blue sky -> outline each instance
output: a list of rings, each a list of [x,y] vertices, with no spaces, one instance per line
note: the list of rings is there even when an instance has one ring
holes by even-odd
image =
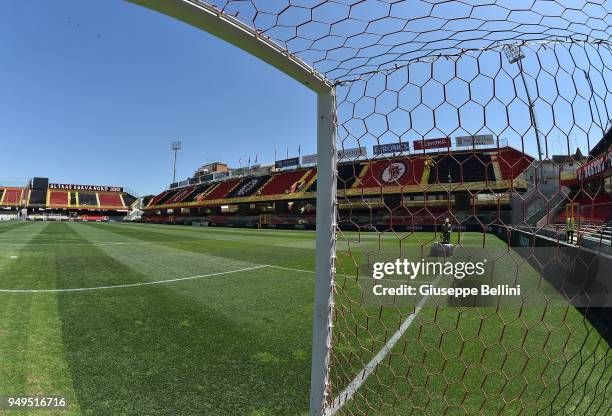
[[[63,0],[54,2],[35,0],[7,0],[0,2],[0,138],[0,184],[42,175],[59,182],[125,186],[140,195],[160,192],[172,181],[171,141],[182,140],[184,149],[179,154],[177,180],[185,179],[203,163],[222,161],[236,167],[257,155],[260,162],[272,163],[276,147],[279,159],[285,157],[287,146],[293,158],[301,145],[302,155],[315,152],[315,95],[275,69],[240,50],[184,23],[120,0]],[[498,50],[480,55],[480,68],[469,54],[458,62],[439,60],[434,63],[421,63],[339,88],[340,144],[347,148],[365,145],[370,153],[374,144],[439,137],[490,133],[535,156],[536,147],[517,66],[506,63]],[[527,82],[536,102],[537,119],[550,155],[575,150],[577,145],[588,153],[587,136],[593,146],[603,135],[594,121],[594,100],[582,71],[593,58],[593,83],[612,109],[612,96],[603,84],[601,60],[610,58],[609,50],[601,58],[591,49],[587,55],[580,47],[573,47],[571,56],[565,44],[537,52],[526,50],[525,71],[539,79],[527,76]],[[603,125],[610,120],[601,97],[597,107],[603,110]],[[496,99],[491,101],[495,77]],[[431,74],[441,83],[429,82]],[[607,66],[603,76],[608,76],[611,69]],[[456,77],[471,80],[468,85]]]
[[[218,160],[237,165],[240,158],[246,160],[258,153],[260,161],[273,162],[275,145],[284,156],[286,145],[295,154],[300,143],[304,154],[315,151],[315,95],[280,72],[235,48],[203,32],[143,8],[118,0],[91,1],[71,0],[48,2],[29,0],[0,1],[0,142],[0,182],[45,175],[57,182],[118,185],[131,188],[139,194],[157,193],[171,182],[172,170],[170,141],[183,140],[184,150],[180,153],[177,176],[184,179],[203,163]]]

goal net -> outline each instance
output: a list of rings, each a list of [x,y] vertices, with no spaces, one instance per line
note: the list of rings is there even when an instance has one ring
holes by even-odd
[[[611,406],[609,390],[611,368],[607,272],[610,259],[610,136],[612,99],[611,8],[609,2],[524,0],[402,1],[370,0],[218,0],[207,3],[196,0],[176,0],[161,4],[145,0],[133,0],[154,8],[192,6],[173,15],[219,36],[268,61],[320,94],[335,94],[335,103],[320,101],[319,126],[317,233],[317,284],[313,354],[311,415],[374,415],[609,414]],[[333,196],[333,210],[320,211],[328,196]],[[336,139],[325,143],[324,134]]]
[[[611,374],[609,348],[605,338],[609,325],[596,308],[608,305],[605,279],[609,243],[610,195],[604,181],[578,177],[593,147],[603,139],[609,128],[610,49],[608,44],[568,38],[507,45],[494,43],[483,48],[435,54],[360,75],[339,86],[339,146],[349,149],[371,143],[379,145],[367,161],[340,160],[338,170],[338,267],[336,276],[327,414],[365,415],[448,414],[605,414],[611,403],[607,392]],[[372,279],[373,272],[399,259],[427,265],[445,264],[449,271],[438,269],[430,273],[391,267],[380,280]],[[443,259],[431,248],[445,238],[444,227],[447,220],[452,230],[449,241],[455,253]],[[486,271],[464,276],[456,272],[472,262]],[[412,286],[414,294],[382,291]]]

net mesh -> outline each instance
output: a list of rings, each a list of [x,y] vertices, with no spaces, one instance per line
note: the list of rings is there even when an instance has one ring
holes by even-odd
[[[478,0],[441,2],[421,0],[408,1],[366,0],[229,0],[207,2],[222,11],[239,19],[303,59],[328,78],[336,81],[349,80],[367,73],[390,69],[424,57],[461,54],[468,50],[481,49],[504,43],[573,39],[608,41],[610,36],[610,5],[604,1],[556,1],[514,0],[482,1]]]
[[[603,325],[592,314],[602,313],[592,297],[578,304],[570,302],[569,273],[585,279],[606,274],[606,247],[610,245],[610,179],[600,175],[609,165],[608,149],[586,157],[609,131],[612,105],[611,3],[606,1],[482,0],[445,1],[321,0],[232,0],[211,2],[216,8],[248,24],[306,62],[335,83],[337,91],[338,131],[337,144],[340,149],[398,144],[371,158],[340,158],[338,168],[338,231],[337,273],[334,283],[333,326],[326,400],[322,405],[325,414],[370,415],[610,414],[610,350]],[[450,240],[455,249],[451,264],[478,259],[487,261],[487,274],[478,281],[523,286],[522,294],[506,305],[501,297],[460,301],[450,296],[418,295],[411,301],[398,296],[372,297],[374,263],[402,258],[429,260],[447,218],[453,229]],[[425,283],[444,288],[468,287],[475,284],[432,276]],[[410,279],[397,277],[388,284],[410,283]],[[589,257],[575,246],[590,246]]]
[[[576,253],[564,251],[566,205],[579,200],[575,215],[581,234],[593,233],[604,246],[610,213],[603,182],[573,183],[574,171],[586,161],[576,154],[576,148],[589,149],[602,139],[608,123],[607,112],[598,115],[610,102],[605,80],[609,78],[610,46],[583,42],[528,43],[520,46],[521,65],[509,61],[502,46],[418,60],[404,67],[369,74],[339,87],[339,143],[346,148],[381,143],[410,142],[410,151],[380,156],[367,162],[343,161],[357,167],[347,174],[339,167],[339,227],[358,231],[340,233],[330,388],[330,413],[347,414],[606,414],[611,402],[606,397],[610,374],[609,345],[574,306],[557,301],[553,293],[556,283],[537,262],[548,253],[529,242],[530,252],[520,252],[511,247],[521,244],[511,234],[546,234],[562,254],[576,258]],[[447,217],[453,226],[454,262],[486,258],[491,273],[481,282],[523,287],[519,300],[505,304],[502,298],[471,304],[449,297],[423,296],[411,304],[394,295],[381,300],[369,298],[373,263],[404,258],[412,260],[429,259],[430,246],[440,239],[440,227]],[[452,138],[481,135],[492,137],[490,145],[458,146],[454,139],[448,148],[415,151],[413,143],[425,138]],[[450,287],[471,285],[430,279],[435,286]],[[598,272],[591,266],[581,277]],[[541,161],[535,141],[540,140]],[[415,284],[407,278],[398,283]]]

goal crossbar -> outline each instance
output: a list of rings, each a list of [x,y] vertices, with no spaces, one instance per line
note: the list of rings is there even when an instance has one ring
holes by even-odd
[[[195,0],[128,0],[129,2],[143,6],[169,16],[207,32],[236,46],[266,62],[288,75],[318,94],[328,94],[333,88],[333,83],[320,74],[298,57],[292,54],[269,38],[259,33],[254,29],[232,16],[208,4]]]

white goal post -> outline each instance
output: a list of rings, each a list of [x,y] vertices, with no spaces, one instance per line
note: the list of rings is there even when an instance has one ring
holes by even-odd
[[[169,16],[207,32],[236,46],[277,68],[317,94],[317,192],[316,215],[316,269],[313,323],[313,340],[310,403],[310,416],[319,416],[323,414],[328,392],[328,376],[331,336],[331,310],[333,306],[333,292],[332,288],[335,270],[336,240],[336,137],[337,127],[335,85],[297,57],[237,19],[205,3],[195,0],[127,0],[133,3],[141,5]]]

